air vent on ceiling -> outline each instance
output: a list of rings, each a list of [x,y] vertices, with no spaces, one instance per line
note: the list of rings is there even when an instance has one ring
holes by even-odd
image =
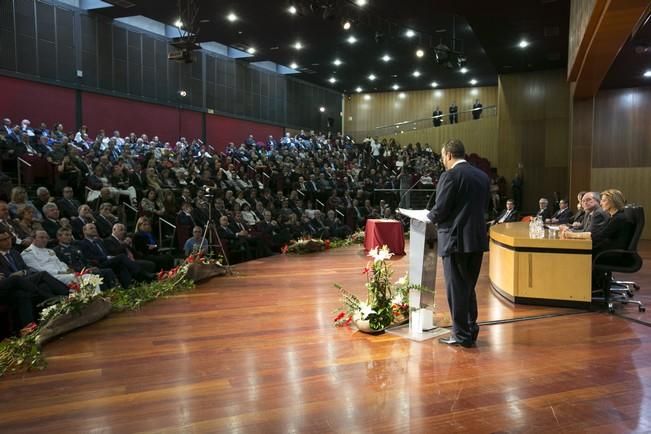
[[[547,37],[556,37],[560,35],[560,30],[558,26],[545,26],[544,29],[544,36]]]
[[[126,0],[103,0],[106,2],[115,6],[121,7],[124,8],[129,8],[134,7],[137,5],[136,4],[130,1]]]

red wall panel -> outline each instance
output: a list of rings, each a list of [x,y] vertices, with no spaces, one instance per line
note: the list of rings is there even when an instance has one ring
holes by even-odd
[[[56,122],[63,123],[65,131],[76,131],[75,118],[75,90],[48,85],[30,81],[0,76],[0,118],[9,117],[15,125],[24,119],[30,119],[32,128],[37,128],[41,122],[46,122],[50,127]]]
[[[208,143],[214,146],[216,150],[220,151],[224,149],[229,142],[234,142],[237,146],[247,138],[249,134],[253,134],[255,139],[259,141],[265,141],[268,136],[272,135],[278,140],[283,134],[283,128],[276,126],[214,115],[206,115],[206,138]]]
[[[179,136],[181,119],[178,109],[164,106],[91,93],[84,93],[82,97],[83,117],[84,124],[88,126],[92,138],[100,129],[104,129],[106,134],[110,134],[115,130],[119,130],[123,137],[134,131],[138,135],[145,133],[150,137],[157,135],[161,141],[176,141]],[[200,128],[197,136],[201,136]]]
[[[190,142],[193,139],[202,137],[202,113],[198,112],[185,110],[180,110],[180,136],[186,137]]]

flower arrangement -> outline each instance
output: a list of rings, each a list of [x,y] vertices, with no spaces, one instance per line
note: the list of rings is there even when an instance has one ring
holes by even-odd
[[[367,300],[363,301],[353,294],[347,291],[339,285],[334,284],[340,291],[342,297],[343,307],[338,312],[334,319],[334,326],[347,326],[354,322],[360,330],[365,331],[366,324],[363,322],[368,321],[369,331],[375,332],[380,331],[393,324],[397,324],[406,320],[409,312],[408,298],[410,289],[425,289],[419,285],[414,285],[409,282],[407,274],[393,284],[390,282],[393,272],[388,261],[393,255],[385,244],[381,249],[374,248],[367,254],[374,259],[368,262],[362,273],[366,275]]]
[[[359,230],[350,235],[349,239],[350,239],[353,244],[363,244],[365,240],[365,233],[363,230]]]
[[[88,270],[84,269],[76,275],[76,279],[69,283],[70,292],[69,296],[50,306],[42,310],[40,314],[40,323],[44,324],[55,317],[80,311],[85,306],[89,304],[101,295],[99,288],[103,282],[103,278],[95,274],[91,274]]]
[[[326,244],[323,240],[319,239],[308,238],[304,238],[293,242],[286,246],[282,247],[282,253],[303,254],[316,252],[321,251],[326,249]]]

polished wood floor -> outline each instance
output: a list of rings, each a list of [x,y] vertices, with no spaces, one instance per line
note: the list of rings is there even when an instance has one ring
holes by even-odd
[[[482,326],[477,349],[450,348],[431,341],[417,343],[388,334],[372,336],[332,327],[332,312],[339,303],[334,281],[363,295],[363,267],[367,259],[357,246],[304,256],[278,256],[235,266],[236,274],[202,284],[194,292],[151,303],[138,312],[112,315],[101,322],[68,335],[44,348],[50,364],[45,371],[0,378],[0,433],[176,433],[235,432],[239,433],[338,432],[580,433],[651,432],[651,328],[640,322],[650,322],[650,313],[638,314],[634,306],[618,311],[618,315],[562,309],[511,305],[496,297],[488,288],[486,258],[478,287],[482,322],[519,318],[524,320]],[[641,294],[651,293],[651,241],[642,245],[647,265],[634,278],[642,284]],[[439,320],[446,321],[447,307],[443,291],[438,291]],[[396,279],[407,267],[407,257],[393,259]],[[443,280],[439,275],[436,286],[442,290]]]

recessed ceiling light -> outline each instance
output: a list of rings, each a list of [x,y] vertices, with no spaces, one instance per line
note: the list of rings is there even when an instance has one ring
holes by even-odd
[[[409,29],[407,31],[406,29],[405,35],[406,37],[411,38],[415,36],[415,32],[413,30]]]
[[[477,80],[475,79],[471,79],[469,83],[474,86],[475,85],[477,84]]]
[[[333,84],[338,80],[334,77],[330,77],[328,81]]]
[[[391,57],[387,54],[385,54],[381,59],[385,62],[389,62],[391,59]]]
[[[393,90],[397,90],[399,89],[399,85],[398,84],[394,84],[393,86],[392,84],[392,88]]]
[[[234,22],[238,20],[238,16],[234,13],[232,12],[228,14],[226,18],[227,18],[228,21],[233,22]]]
[[[376,78],[377,77],[373,74],[370,74],[368,77],[368,78],[370,81],[374,81]]]
[[[321,106],[319,109],[319,111],[323,113],[326,110],[325,107]]]
[[[341,60],[337,58],[337,60],[336,58],[333,62],[333,63],[335,66],[339,66],[343,63],[342,62]]]
[[[411,74],[415,77],[420,77],[421,74],[420,71],[416,70]]]
[[[185,90],[181,90],[177,93],[182,97],[186,97],[187,95],[187,91]]]
[[[301,50],[303,47],[302,43],[299,41],[298,41],[292,46],[297,50]]]
[[[246,51],[250,54],[254,54],[256,51],[257,50],[253,47],[249,47]]]
[[[424,56],[425,53],[424,52],[422,49],[418,49],[416,52],[416,56],[420,58]]]
[[[352,22],[348,19],[343,19],[342,22],[342,26],[344,30],[349,30],[352,26]]]
[[[403,99],[407,96],[406,95],[404,92],[400,92],[402,93],[399,93],[398,97],[402,99]]]
[[[288,12],[293,15],[295,15],[297,12],[297,8],[293,5],[292,5],[288,8]]]
[[[353,44],[357,42],[357,39],[353,36],[352,35],[347,38],[347,42],[350,44]]]
[[[459,70],[462,74],[466,74],[468,71],[469,70],[465,67],[463,67]]]
[[[651,70],[646,70],[643,75],[645,77],[651,77]]]
[[[367,3],[367,1],[365,0],[356,0],[355,3],[359,6],[365,6]]]
[[[431,83],[430,82],[430,86],[433,87],[438,87],[438,83],[434,81]]]
[[[358,86],[355,90],[357,93],[361,93],[363,90],[362,88]]]
[[[296,62],[292,62],[290,65],[290,66],[292,69],[296,69],[298,68],[298,64]]]
[[[521,48],[525,48],[529,46],[531,44],[528,41],[523,39],[518,44],[519,47]]]
[[[371,96],[367,94],[365,95],[364,96],[364,100],[370,100],[371,98]]]
[[[174,22],[174,25],[178,28],[179,28],[183,27],[183,23],[181,19],[180,18],[178,19]]]

